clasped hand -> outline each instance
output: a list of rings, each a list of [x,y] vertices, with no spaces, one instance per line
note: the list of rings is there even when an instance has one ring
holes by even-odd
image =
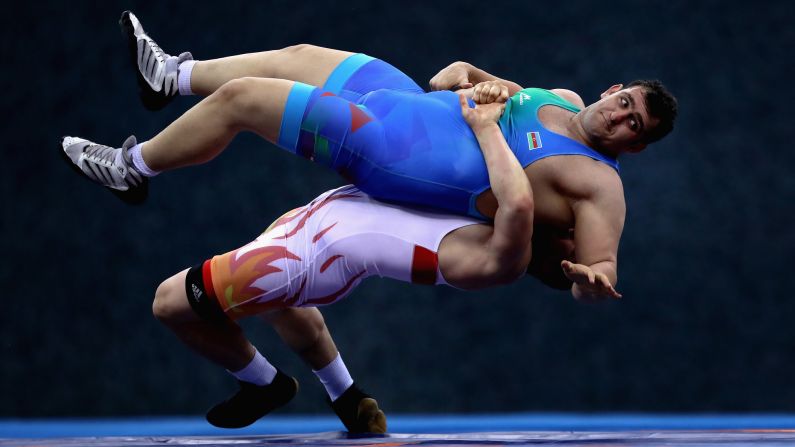
[[[491,125],[496,125],[502,114],[505,107],[505,103],[493,103],[476,105],[475,108],[470,108],[466,96],[460,95],[459,100],[462,112],[462,116],[475,133]]]
[[[507,86],[503,82],[496,80],[486,81],[475,84],[469,79],[469,74],[465,64],[460,62],[455,62],[442,70],[430,80],[429,84],[432,91],[447,90],[453,90],[460,94],[471,98],[478,104],[489,104],[495,102],[506,103],[509,97],[509,91]]]
[[[474,86],[472,92],[472,99],[478,104],[506,103],[509,97],[508,87],[500,81],[485,81]]]

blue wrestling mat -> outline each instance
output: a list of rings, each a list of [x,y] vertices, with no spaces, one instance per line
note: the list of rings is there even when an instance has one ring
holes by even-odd
[[[339,431],[340,425],[336,418],[324,417],[270,416],[243,430],[222,430],[209,426],[202,418],[156,418],[40,420],[0,420],[0,446],[92,446],[96,447],[125,446],[197,445],[294,446],[314,447],[325,446],[379,447],[422,446],[514,446],[533,445],[602,446],[631,445],[654,446],[681,445],[691,446],[742,445],[795,445],[795,415],[649,415],[627,414],[591,415],[567,414],[492,414],[459,416],[421,415],[393,415],[388,418],[390,434],[371,437],[353,437]]]

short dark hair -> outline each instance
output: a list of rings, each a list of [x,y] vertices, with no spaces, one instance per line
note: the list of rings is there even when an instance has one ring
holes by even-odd
[[[646,134],[644,138],[644,143],[649,144],[660,140],[673,130],[674,124],[678,111],[678,104],[676,99],[659,80],[635,80],[628,84],[625,88],[640,87],[645,91],[643,95],[648,114],[653,117],[659,120],[659,124]]]

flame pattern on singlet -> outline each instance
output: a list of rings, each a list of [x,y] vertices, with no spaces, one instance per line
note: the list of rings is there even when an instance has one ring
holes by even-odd
[[[322,194],[306,206],[292,210],[279,218],[254,241],[236,250],[214,257],[208,261],[209,284],[222,309],[230,318],[235,319],[287,307],[323,306],[336,302],[349,294],[364,279],[373,275],[422,284],[446,284],[438,268],[437,251],[443,237],[455,229],[480,222],[471,218],[433,213],[376,201],[353,186],[346,186]]]

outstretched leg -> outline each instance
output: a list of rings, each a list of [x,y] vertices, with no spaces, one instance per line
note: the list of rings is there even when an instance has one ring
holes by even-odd
[[[223,151],[234,137],[242,131],[250,131],[292,153],[312,159],[338,171],[350,173],[351,164],[358,160],[358,150],[376,155],[385,153],[385,135],[379,121],[368,111],[347,100],[306,84],[281,79],[261,78],[241,78],[231,80],[184,114],[151,140],[120,149],[97,144],[83,139],[68,137],[62,141],[63,150],[75,166],[89,178],[108,187],[124,191],[136,185],[130,180],[130,173],[150,177],[161,171],[207,162]]]
[[[193,67],[190,79],[190,87],[194,94],[205,96],[210,95],[223,85],[231,80],[246,77],[277,78],[295,81],[314,86],[321,87],[325,84],[329,76],[340,63],[354,53],[305,44],[301,44],[282,49],[239,55],[216,59],[197,61]]]
[[[150,141],[137,144],[135,138],[128,138],[121,149],[99,144],[77,137],[64,137],[61,142],[63,153],[76,170],[93,181],[125,194],[131,194],[146,186],[145,178],[155,175],[160,171],[206,162],[220,153],[237,133],[246,130],[252,131],[272,142],[277,142],[287,99],[294,83],[286,80],[257,78],[244,78],[231,81],[188,111]],[[301,115],[292,114],[293,127],[300,125]]]
[[[251,131],[273,143],[278,142],[282,120],[286,102],[294,83],[288,80],[256,78],[241,78],[228,82],[188,111],[143,146],[141,152],[145,164],[153,171],[162,171],[207,162],[222,152],[233,138],[242,131]]]
[[[210,60],[195,61],[189,51],[173,57],[166,52],[147,34],[138,18],[129,11],[124,11],[119,23],[127,40],[132,64],[136,69],[143,102],[146,107],[155,110],[162,108],[178,93],[185,94],[210,95],[230,80],[248,77],[277,78],[295,81],[319,87],[323,86],[336,67],[354,53],[304,44],[296,45],[281,49],[233,56]]]

